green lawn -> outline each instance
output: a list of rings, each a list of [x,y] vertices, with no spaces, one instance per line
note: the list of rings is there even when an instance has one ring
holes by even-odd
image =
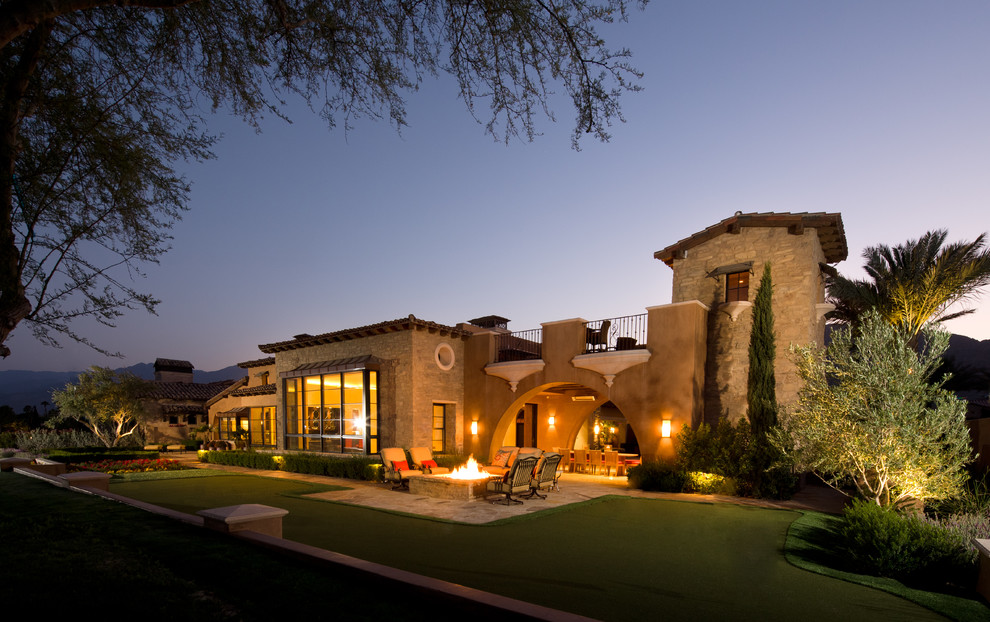
[[[688,620],[709,619],[800,620],[919,620],[943,618],[922,607],[883,592],[797,568],[785,559],[784,546],[789,526],[801,513],[721,504],[708,504],[613,497],[483,526],[450,523],[301,498],[298,494],[313,490],[305,483],[246,476],[228,476],[186,480],[168,480],[114,484],[114,492],[187,512],[237,503],[262,503],[290,510],[284,522],[284,537],[350,555],[560,609],[607,620]],[[957,617],[986,616],[989,610],[972,601]]]
[[[184,524],[94,496],[75,493],[18,474],[2,473],[0,477],[0,601],[11,619],[119,620],[183,622],[223,620],[254,622],[314,619],[432,621],[443,619],[437,612],[472,622],[504,622],[507,618],[503,611],[431,593],[344,568],[293,560],[227,536]]]

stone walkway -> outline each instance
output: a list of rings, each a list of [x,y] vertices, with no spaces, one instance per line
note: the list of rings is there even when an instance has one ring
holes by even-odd
[[[434,498],[412,494],[405,490],[394,491],[385,485],[362,481],[275,471],[261,471],[254,469],[200,463],[195,452],[168,455],[194,468],[202,468],[323,484],[346,486],[348,490],[318,493],[310,496],[330,501],[471,524],[482,524],[611,495],[710,503],[728,503],[780,509],[807,509],[833,513],[841,512],[845,498],[831,488],[807,485],[793,499],[785,501],[770,501],[727,496],[645,492],[627,487],[626,478],[567,473],[560,479],[560,491],[549,491],[546,499],[532,498],[519,505],[494,505],[483,500],[461,501]]]

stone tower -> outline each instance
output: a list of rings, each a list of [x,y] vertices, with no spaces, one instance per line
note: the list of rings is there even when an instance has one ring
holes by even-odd
[[[782,404],[793,403],[800,385],[789,351],[791,344],[823,343],[824,316],[832,307],[825,303],[824,277],[821,266],[845,260],[848,252],[841,217],[838,213],[737,213],[731,217],[655,253],[655,257],[673,269],[672,303],[697,300],[709,307],[707,354],[704,389],[704,420],[713,424],[723,415],[734,421],[747,415],[748,348],[752,321],[751,306],[766,262],[771,264],[773,287],[772,304],[775,324],[777,353],[775,364],[777,399]]]

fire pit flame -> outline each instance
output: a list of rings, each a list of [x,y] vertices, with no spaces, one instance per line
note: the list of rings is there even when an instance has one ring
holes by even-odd
[[[485,479],[489,477],[488,473],[480,469],[478,464],[474,459],[472,455],[468,460],[465,466],[456,468],[446,476],[452,479],[464,480]]]

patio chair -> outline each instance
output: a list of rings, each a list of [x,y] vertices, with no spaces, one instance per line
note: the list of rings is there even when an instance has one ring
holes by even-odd
[[[408,489],[408,482],[410,477],[420,475],[420,471],[409,467],[405,452],[402,448],[383,448],[380,452],[383,468],[383,478],[385,482],[391,484],[392,490],[396,490],[402,488]]]
[[[539,494],[539,490],[549,490],[555,485],[556,477],[557,467],[561,459],[561,455],[553,452],[548,452],[543,455],[536,468],[536,472],[532,477],[530,483],[530,490],[528,494],[520,495],[531,499],[534,495],[542,499],[546,499],[546,495]]]
[[[430,448],[426,447],[414,447],[409,449],[409,456],[411,460],[411,466],[425,474],[437,475],[450,473],[450,468],[438,467]]]
[[[532,456],[528,456],[517,459],[509,471],[503,478],[490,480],[486,486],[486,499],[489,492],[504,495],[504,499],[489,500],[493,504],[521,504],[522,500],[512,498],[512,494],[519,494],[529,490],[533,472],[538,459]]]

